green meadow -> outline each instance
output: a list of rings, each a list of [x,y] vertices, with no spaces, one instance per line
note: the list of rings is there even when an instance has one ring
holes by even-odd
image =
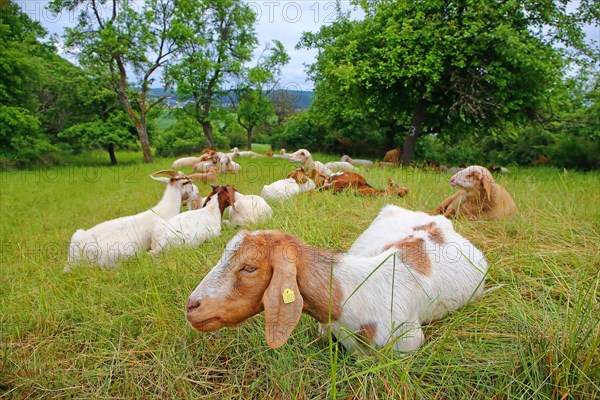
[[[278,350],[269,349],[264,338],[262,314],[237,327],[208,333],[195,332],[186,322],[184,308],[189,295],[220,257],[223,247],[238,230],[225,225],[221,236],[196,248],[179,248],[154,257],[146,254],[124,261],[115,270],[81,267],[63,274],[70,237],[77,228],[87,229],[102,221],[143,211],[160,201],[165,186],[148,178],[149,173],[169,168],[173,159],[157,159],[154,164],[139,164],[140,153],[118,153],[119,166],[106,165],[102,152],[78,156],[70,166],[0,172],[1,269],[0,292],[0,398],[98,398],[399,399],[594,399],[600,396],[600,174],[545,168],[512,168],[510,173],[495,178],[511,192],[521,212],[517,217],[501,222],[455,220],[455,228],[484,252],[490,266],[484,295],[472,304],[425,328],[425,346],[404,359],[385,348],[369,357],[355,358],[318,333],[316,321],[305,315],[287,343]],[[416,210],[431,210],[454,191],[448,184],[449,174],[410,168],[363,169],[363,174],[373,186],[384,188],[388,176],[411,190],[405,198],[389,197],[363,198],[348,192],[336,195],[324,191],[300,195],[290,201],[271,204],[275,215],[255,229],[277,229],[296,235],[309,244],[344,252],[385,205],[391,203]],[[243,194],[259,194],[263,185],[284,177],[294,166],[283,159],[236,159],[242,166],[242,174],[221,176],[218,182],[232,184]],[[339,157],[316,154],[315,159],[326,161]],[[200,184],[200,192],[206,196],[210,187]]]

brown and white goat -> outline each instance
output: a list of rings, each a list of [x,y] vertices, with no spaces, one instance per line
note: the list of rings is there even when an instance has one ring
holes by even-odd
[[[374,188],[366,182],[365,178],[356,173],[350,172],[341,172],[332,174],[321,188],[332,190],[336,193],[348,188],[354,188],[358,194],[365,195],[378,195],[393,194],[403,198],[408,192],[408,188],[404,187],[401,187],[390,178],[388,178],[388,188],[384,190]]]
[[[380,348],[391,342],[394,349],[404,353],[418,349],[425,340],[421,325],[443,316],[476,298],[482,293],[487,264],[481,253],[471,245],[450,261],[425,231],[418,230],[408,237],[390,244],[382,253],[369,257],[338,253],[305,244],[296,237],[279,231],[240,231],[228,243],[219,261],[191,294],[186,306],[186,317],[193,327],[201,332],[236,326],[252,316],[264,311],[266,342],[272,348],[278,348],[285,343],[304,312],[323,324],[330,324],[332,332],[349,351],[368,352],[372,348]]]
[[[454,174],[451,178],[449,183],[453,187],[459,188],[460,190],[443,201],[440,206],[431,213],[436,214],[442,214],[447,217],[460,215],[469,218],[474,218],[481,217],[495,219],[501,219],[507,216],[518,212],[517,206],[507,190],[495,181],[490,171],[481,166],[469,166]]]

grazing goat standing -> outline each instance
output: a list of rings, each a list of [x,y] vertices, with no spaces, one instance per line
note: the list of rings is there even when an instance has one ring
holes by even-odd
[[[499,184],[495,182],[490,171],[483,167],[479,166],[469,166],[454,174],[450,180],[450,186],[459,188],[461,190],[444,200],[439,207],[432,211],[433,214],[442,214],[447,217],[460,215],[469,218],[474,218],[481,217],[495,219],[501,219],[507,216],[518,212],[516,204],[506,189]]]
[[[333,333],[347,350],[361,353],[390,344],[402,355],[419,348],[425,340],[421,325],[437,319],[475,299],[482,293],[487,264],[480,252],[472,246],[469,252],[451,260],[439,252],[439,243],[425,231],[417,231],[411,236],[390,244],[382,253],[369,257],[338,253],[307,245],[294,236],[278,231],[240,231],[228,243],[221,258],[190,295],[186,307],[186,317],[193,327],[200,331],[209,331],[237,325],[264,310],[266,342],[272,348],[278,348],[285,343],[304,312],[323,324],[330,324]]]

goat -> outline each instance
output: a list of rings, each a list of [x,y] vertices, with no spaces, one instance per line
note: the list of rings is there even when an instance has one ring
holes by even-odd
[[[359,170],[350,163],[345,161],[334,161],[332,162],[328,162],[324,164],[324,167],[328,169],[333,172],[351,172]]]
[[[183,197],[192,195],[193,190],[191,180],[181,173],[169,170],[164,170],[153,173],[150,177],[155,180],[167,183],[167,187],[160,202],[150,209],[135,215],[127,216],[103,222],[87,230],[79,229],[72,236],[69,248],[68,261],[65,271],[70,270],[75,261],[84,260],[102,267],[114,267],[119,260],[133,256],[140,252],[150,249],[152,233],[157,222],[169,219],[180,212]],[[156,177],[165,174],[169,177]]]
[[[494,219],[501,219],[507,216],[518,212],[516,204],[506,189],[494,181],[491,172],[482,166],[469,166],[454,174],[450,180],[450,186],[459,188],[460,190],[443,201],[439,207],[432,211],[433,214],[442,214],[446,217],[460,215],[469,218],[473,218],[482,217]]]
[[[227,155],[225,155],[220,158],[220,168],[221,172],[239,172],[241,169],[241,165],[236,162],[232,161],[232,159]]]
[[[303,163],[303,166],[305,169],[316,170],[317,172],[326,176],[330,176],[333,172],[324,166],[324,164],[318,161],[314,161],[309,151],[305,149],[301,149],[292,154],[288,158],[290,162],[298,162]]]
[[[300,193],[313,190],[316,188],[315,184],[307,175],[303,168],[299,167],[287,175],[286,179],[276,181],[268,185],[264,185],[260,195],[267,200],[281,200],[288,199]]]
[[[255,158],[258,157],[262,157],[262,155],[257,153],[253,151],[241,151],[236,147],[235,147],[230,150],[230,151],[240,157],[251,157]]]
[[[384,162],[389,163],[393,165],[397,165],[400,161],[400,158],[403,150],[402,147],[399,147],[394,149],[387,151],[384,157]]]
[[[213,168],[215,168],[220,169],[221,165],[221,157],[217,154],[216,153],[211,156],[210,157],[210,161],[205,161],[197,163],[192,166],[192,170],[195,172],[208,172]]]
[[[349,158],[351,157],[347,155],[343,155],[340,161],[344,161],[354,165],[369,167],[373,166],[374,164],[372,161],[364,159],[355,159]]]
[[[433,239],[424,231],[416,231],[410,236],[391,244],[380,254],[370,257],[339,253],[307,245],[294,236],[278,231],[240,231],[228,243],[219,261],[191,294],[186,305],[186,317],[193,327],[200,331],[209,331],[237,325],[264,310],[266,342],[272,348],[279,348],[285,343],[304,312],[323,324],[329,324],[332,332],[348,351],[360,353],[389,344],[402,355],[418,349],[425,341],[421,325],[440,318],[481,295],[487,267],[486,261],[477,249],[470,247],[470,252],[450,260],[443,254],[437,257],[439,249]]]
[[[195,210],[201,208],[204,200],[200,195],[198,187],[194,184],[192,184],[192,189],[190,193],[184,192],[182,198],[182,207],[188,207],[188,210]],[[190,177],[192,176],[187,176]]]
[[[326,183],[322,187],[322,189],[332,190],[337,193],[347,188],[352,188],[356,190],[356,192],[362,195],[373,195],[394,194],[404,198],[408,192],[408,188],[404,187],[401,187],[390,178],[388,178],[388,188],[385,190],[376,189],[367,183],[364,177],[356,173],[350,172],[339,172],[331,175]]]
[[[216,180],[218,175],[218,171],[217,167],[213,164],[208,170],[208,172],[200,173],[195,173],[188,175],[191,179],[196,180],[207,183],[207,182],[211,182]]]
[[[281,148],[279,154],[273,154],[272,157],[274,158],[278,158],[289,159],[290,154],[287,154],[285,148]]]
[[[229,219],[226,223],[236,226],[242,226],[256,224],[272,217],[272,209],[262,197],[255,195],[244,195],[240,193],[231,185],[224,185],[222,186],[213,187],[213,193],[217,190],[222,190],[228,195],[219,196],[219,205],[222,210],[230,206],[229,213]]]
[[[165,221],[158,222],[153,231],[151,245],[150,253],[156,255],[162,251],[174,247],[188,246],[195,247],[213,237],[221,235],[221,222],[222,212],[219,207],[218,195],[211,198],[212,192],[204,203],[204,207],[192,211],[188,211],[177,215]]]

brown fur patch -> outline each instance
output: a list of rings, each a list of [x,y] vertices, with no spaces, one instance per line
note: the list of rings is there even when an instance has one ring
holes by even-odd
[[[384,247],[384,251],[393,248],[398,248],[398,254],[402,261],[416,271],[426,276],[430,276],[432,272],[431,262],[425,250],[425,244],[423,238],[416,238],[411,235],[397,242],[391,243]]]
[[[421,230],[426,232],[434,243],[441,244],[445,244],[445,238],[443,234],[438,225],[434,222],[430,222],[430,223],[412,228],[416,231]]]
[[[371,322],[366,324],[361,325],[356,335],[360,342],[366,345],[373,343],[377,332],[377,328],[375,323]]]
[[[342,312],[342,307],[343,293],[340,284],[335,279],[331,282],[330,278],[332,274],[331,270],[336,262],[337,257],[333,252],[323,249],[306,245],[300,242],[302,246],[299,255],[299,259],[297,264],[298,284],[304,300],[304,311],[318,321],[322,323],[339,320]]]

